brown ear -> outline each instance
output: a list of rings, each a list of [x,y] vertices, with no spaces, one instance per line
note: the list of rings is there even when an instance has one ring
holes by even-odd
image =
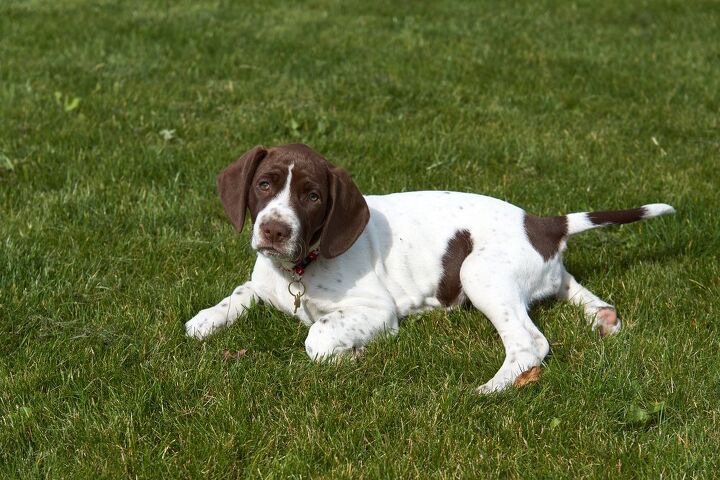
[[[217,184],[222,204],[231,222],[239,233],[243,227],[247,205],[247,197],[256,168],[259,163],[267,154],[267,150],[263,147],[258,145],[247,152],[238,159],[223,170],[217,178]]]
[[[320,240],[320,253],[327,258],[333,258],[347,251],[361,234],[369,220],[369,211],[366,201],[348,174],[340,168],[332,167],[329,174],[330,180],[329,191],[331,204]]]

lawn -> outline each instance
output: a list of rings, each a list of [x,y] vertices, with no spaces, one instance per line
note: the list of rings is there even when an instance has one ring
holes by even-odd
[[[720,467],[720,265],[720,160],[720,7],[713,1],[497,2],[379,2],[318,0],[306,2],[2,0],[0,12],[0,478],[489,478],[711,478]],[[673,216],[574,237],[566,256],[566,266],[586,287],[617,306],[625,327],[618,336],[602,340],[586,326],[580,308],[550,300],[534,307],[531,314],[553,345],[539,382],[496,395],[480,396],[473,391],[493,375],[504,358],[501,343],[490,323],[474,310],[438,311],[406,318],[398,336],[375,341],[358,362],[314,365],[304,353],[305,326],[260,304],[244,320],[201,343],[185,337],[183,323],[248,279],[254,260],[246,231],[236,236],[214,190],[216,173],[250,147],[303,141],[349,171],[365,194],[436,188],[477,192],[505,199],[541,216],[669,202],[679,211]]]

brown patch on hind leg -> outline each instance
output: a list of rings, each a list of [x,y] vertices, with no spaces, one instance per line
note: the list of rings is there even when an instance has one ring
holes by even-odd
[[[595,322],[601,337],[604,337],[616,333],[620,328],[620,321],[614,308],[612,307],[603,307],[598,310],[596,314],[596,318]]]

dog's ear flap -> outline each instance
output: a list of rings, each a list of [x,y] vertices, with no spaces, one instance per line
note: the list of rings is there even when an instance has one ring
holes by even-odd
[[[329,185],[330,209],[327,215],[323,231],[320,240],[320,253],[327,258],[333,258],[347,251],[354,243],[363,231],[370,218],[368,206],[363,196],[348,174],[342,169],[332,166],[329,173]]]
[[[251,183],[258,165],[263,158],[267,155],[267,150],[263,147],[258,145],[247,152],[223,170],[217,178],[217,184],[222,204],[232,224],[239,233],[242,230],[244,223],[247,206],[247,198],[251,187]]]

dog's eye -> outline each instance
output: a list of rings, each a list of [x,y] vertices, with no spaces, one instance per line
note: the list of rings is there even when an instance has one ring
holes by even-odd
[[[260,190],[267,191],[270,187],[270,183],[267,181],[264,180],[258,183],[258,187]]]
[[[312,202],[316,202],[320,200],[320,198],[318,194],[314,192],[312,192],[308,195],[308,199]]]

